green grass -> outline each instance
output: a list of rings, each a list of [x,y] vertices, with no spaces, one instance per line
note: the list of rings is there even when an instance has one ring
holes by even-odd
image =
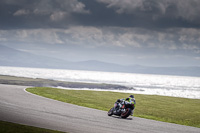
[[[134,116],[162,121],[167,122],[185,125],[197,127],[200,127],[200,100],[198,99],[191,99],[171,97],[164,96],[150,95],[145,95],[135,94],[136,102],[136,108],[134,114]],[[27,91],[39,95],[60,101],[74,104],[91,108],[107,111],[111,108],[116,100],[120,98],[125,98],[129,96],[129,94],[113,92],[96,91],[70,90],[66,90],[53,88],[41,87],[38,87],[34,88],[28,88]]]
[[[12,123],[10,122],[0,121],[0,133],[63,133],[59,131],[55,131],[47,129],[40,128],[29,126],[18,124]]]

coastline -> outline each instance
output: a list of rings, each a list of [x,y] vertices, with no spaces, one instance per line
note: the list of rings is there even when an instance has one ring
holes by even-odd
[[[78,82],[74,82],[60,81],[48,79],[37,78],[33,78],[21,77],[5,75],[0,75],[0,84],[20,85],[26,86],[39,87],[55,87],[72,88],[81,88],[98,89],[115,90],[134,90],[134,88],[130,88],[125,86],[119,85],[110,84],[100,83],[90,83]]]

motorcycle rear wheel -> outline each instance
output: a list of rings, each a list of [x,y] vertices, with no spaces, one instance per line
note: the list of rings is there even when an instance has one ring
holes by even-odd
[[[126,108],[126,111],[123,113],[121,113],[121,118],[127,118],[131,113],[131,109],[130,108]]]

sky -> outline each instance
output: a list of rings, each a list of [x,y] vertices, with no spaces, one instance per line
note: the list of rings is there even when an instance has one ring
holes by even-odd
[[[31,0],[0,0],[0,44],[26,52],[32,53],[43,56],[47,56],[69,61],[78,61],[95,60],[124,65],[133,65],[158,66],[200,66],[200,0]]]

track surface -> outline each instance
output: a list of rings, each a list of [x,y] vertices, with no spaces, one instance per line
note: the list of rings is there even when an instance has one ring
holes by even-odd
[[[130,132],[139,133],[174,133],[200,133],[200,128],[186,126],[161,122],[134,117],[130,117],[129,119],[121,119],[118,117],[108,117],[107,112],[94,109],[87,108],[65,103],[42,97],[23,91],[26,87],[25,86],[3,85],[0,84],[0,120],[8,121],[17,123],[39,127],[68,132],[71,133],[108,133],[112,132],[119,133],[126,133]]]

